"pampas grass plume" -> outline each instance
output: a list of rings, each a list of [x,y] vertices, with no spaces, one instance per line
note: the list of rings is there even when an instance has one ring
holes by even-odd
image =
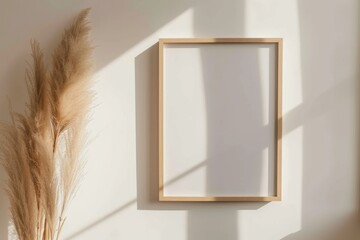
[[[61,42],[54,52],[52,58],[52,68],[48,69],[44,61],[43,53],[38,42],[32,40],[31,44],[33,65],[26,73],[26,81],[28,86],[29,98],[26,112],[22,114],[15,113],[11,110],[12,123],[1,125],[2,137],[0,141],[0,159],[8,178],[6,189],[9,197],[11,218],[20,240],[52,240],[59,239],[62,227],[65,221],[65,212],[70,200],[78,183],[81,170],[80,155],[84,142],[84,132],[91,95],[90,91],[92,66],[91,58],[92,50],[89,39],[90,26],[87,19],[90,9],[84,9],[74,20],[70,27],[64,31]]]

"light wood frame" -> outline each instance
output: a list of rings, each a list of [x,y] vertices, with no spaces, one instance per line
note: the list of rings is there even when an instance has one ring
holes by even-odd
[[[239,201],[248,202],[258,202],[281,201],[282,175],[282,72],[283,38],[164,38],[159,40],[159,201],[182,202],[235,202]],[[164,196],[164,192],[163,153],[163,105],[164,97],[163,99],[164,58],[163,56],[165,44],[196,44],[198,43],[209,44],[224,43],[228,43],[232,44],[237,43],[256,44],[267,43],[276,45],[276,57],[275,102],[275,114],[276,118],[275,133],[275,155],[276,164],[275,185],[275,191],[276,195],[272,196],[232,196],[200,197]]]

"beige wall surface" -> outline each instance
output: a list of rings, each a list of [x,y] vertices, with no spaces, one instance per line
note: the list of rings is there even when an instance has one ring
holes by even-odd
[[[90,139],[86,149],[87,163],[81,186],[70,208],[63,236],[64,240],[141,240],[338,240],[359,240],[359,139],[360,109],[359,86],[360,2],[356,0],[170,0],[108,0],[104,1],[86,0],[30,0],[26,1],[2,0],[0,4],[0,121],[9,120],[7,109],[9,98],[16,110],[23,111],[26,98],[26,86],[24,80],[26,62],[30,60],[30,38],[38,39],[49,57],[61,36],[62,30],[81,9],[88,7],[93,9],[90,18],[93,29],[92,35],[96,68],[94,89],[96,96],[88,130]],[[158,60],[157,39],[169,37],[280,37],[284,39],[283,78],[283,194],[281,202],[257,203],[157,203],[157,146],[157,98]],[[0,192],[0,240],[11,240],[6,195]],[[206,172],[206,164],[192,170]],[[4,181],[4,173],[0,169],[0,180]]]

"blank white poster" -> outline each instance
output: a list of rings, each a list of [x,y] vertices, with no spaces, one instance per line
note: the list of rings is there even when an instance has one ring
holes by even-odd
[[[192,44],[166,44],[164,49],[163,108],[163,150],[164,196],[193,197],[218,196],[275,196],[276,158],[275,130],[276,120],[276,48],[275,44],[227,43],[206,44],[202,42]]]

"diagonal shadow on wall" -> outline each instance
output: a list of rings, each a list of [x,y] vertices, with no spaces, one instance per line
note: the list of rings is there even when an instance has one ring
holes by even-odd
[[[358,104],[360,100],[359,89],[359,80],[360,74],[358,66],[360,61],[360,32],[358,26],[360,19],[360,4],[349,1],[340,2],[332,1],[298,1],[298,12],[300,27],[303,103],[291,111],[284,117],[284,121],[292,124],[283,129],[286,135],[302,125],[303,131],[303,161],[301,230],[283,238],[283,240],[299,240],[306,239],[310,240],[323,239],[335,240],[360,238],[359,194],[360,182],[360,155],[358,151],[354,154],[354,149],[358,149],[360,132],[358,127],[360,118]],[[343,16],[342,21],[335,21],[333,15]],[[334,29],[342,29],[342,35],[340,36],[334,33]],[[323,42],[317,39],[328,39]],[[319,12],[323,12],[320,17]]]

